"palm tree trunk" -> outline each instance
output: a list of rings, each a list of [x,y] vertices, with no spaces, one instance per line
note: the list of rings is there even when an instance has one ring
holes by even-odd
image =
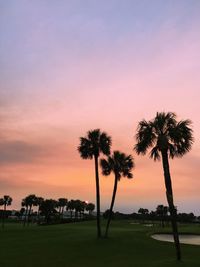
[[[4,203],[4,207],[2,219],[2,228],[4,228],[5,218],[6,209],[6,205]]]
[[[174,205],[173,198],[173,193],[171,179],[169,165],[168,156],[167,151],[162,151],[162,159],[164,174],[166,191],[167,201],[168,201],[169,209],[171,217],[171,221],[173,233],[174,241],[176,249],[176,252],[177,260],[181,260],[181,252],[179,239],[177,223],[177,214],[176,209]]]
[[[115,176],[115,180],[114,185],[112,198],[109,212],[107,224],[105,234],[105,238],[109,237],[108,236],[108,232],[112,216],[112,213],[114,205],[116,195],[118,182],[118,178],[116,174]]]
[[[25,215],[24,219],[23,226],[25,226],[27,218],[28,208],[27,206],[26,208]]]
[[[38,206],[37,217],[37,221],[39,225],[40,217],[40,212],[39,214],[40,210],[40,206]]]
[[[30,221],[30,217],[32,206],[33,205],[30,205],[29,212],[28,211],[28,216],[27,225],[29,226]]]
[[[96,198],[97,214],[97,237],[100,238],[101,236],[101,232],[100,217],[100,192],[99,179],[98,164],[98,156],[95,156],[95,168],[96,184]]]

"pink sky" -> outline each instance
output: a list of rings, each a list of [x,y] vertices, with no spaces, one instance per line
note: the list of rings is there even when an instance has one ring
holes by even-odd
[[[108,4],[87,2],[84,7],[79,3],[73,4],[73,1],[56,5],[47,1],[41,2],[12,1],[12,3],[1,3],[0,28],[2,35],[2,43],[0,47],[0,66],[2,70],[0,80],[0,137],[0,195],[9,194],[14,198],[12,208],[19,208],[21,199],[31,193],[48,198],[64,197],[95,202],[94,162],[82,160],[77,151],[80,136],[84,136],[88,130],[99,128],[113,137],[113,150],[117,149],[133,155],[135,161],[134,180],[121,179],[119,187],[115,210],[127,212],[137,211],[140,206],[154,209],[159,204],[166,204],[162,167],[160,162],[155,163],[147,157],[136,156],[133,149],[137,124],[141,119],[152,119],[158,111],[172,111],[177,113],[179,119],[192,119],[195,141],[191,152],[181,159],[175,159],[170,163],[176,204],[180,211],[194,212],[200,215],[199,198],[200,181],[199,177],[200,127],[199,117],[200,79],[199,73],[200,61],[200,37],[199,33],[200,19],[198,15],[200,10],[200,2],[194,1],[194,6],[189,5],[189,1],[170,1],[163,6],[157,1],[138,3],[133,7],[132,1],[127,1],[126,5],[119,1],[118,6],[111,0]],[[108,209],[113,185],[113,177],[101,177],[102,210]],[[130,11],[136,12],[134,17]]]

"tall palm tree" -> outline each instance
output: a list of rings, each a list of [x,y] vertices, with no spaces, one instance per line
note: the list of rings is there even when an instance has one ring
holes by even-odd
[[[190,120],[183,120],[178,122],[176,119],[176,114],[170,112],[166,113],[162,112],[156,114],[156,116],[153,120],[149,121],[144,120],[140,121],[138,127],[136,137],[137,143],[134,148],[138,154],[146,154],[151,147],[150,155],[155,161],[162,158],[162,163],[164,172],[164,176],[166,191],[166,195],[169,207],[171,217],[171,221],[173,232],[174,239],[176,250],[177,260],[181,260],[181,253],[178,233],[177,220],[177,213],[176,209],[174,205],[172,185],[169,164],[169,158],[181,157],[190,150],[193,142],[192,129],[190,128],[191,122]]]
[[[111,202],[109,214],[106,228],[105,237],[109,236],[108,235],[108,231],[112,215],[113,208],[115,200],[117,189],[118,181],[120,181],[121,177],[133,178],[131,171],[133,169],[134,165],[133,159],[131,155],[127,155],[118,151],[114,151],[112,156],[109,156],[106,161],[106,159],[102,159],[101,162],[102,174],[108,176],[111,172],[113,173],[115,177],[114,184],[113,193]]]
[[[105,132],[101,132],[99,128],[88,132],[86,137],[81,137],[80,140],[80,144],[78,148],[80,155],[83,159],[94,159],[95,164],[95,168],[96,188],[96,197],[97,217],[97,237],[100,238],[101,236],[100,214],[100,193],[99,178],[99,174],[98,165],[100,153],[101,153],[108,156],[110,153],[111,141],[111,137],[106,134]]]
[[[1,205],[4,207],[3,211],[2,220],[2,227],[4,228],[5,219],[6,209],[7,206],[11,205],[12,201],[12,198],[8,195],[4,195],[4,197],[0,199],[0,205]]]

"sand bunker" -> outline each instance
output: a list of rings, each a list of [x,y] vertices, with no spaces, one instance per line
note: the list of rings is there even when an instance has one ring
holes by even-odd
[[[179,235],[180,243],[187,244],[196,245],[200,245],[200,235],[186,234],[181,234]],[[156,234],[152,235],[152,238],[160,241],[173,242],[174,242],[173,235],[169,234]]]

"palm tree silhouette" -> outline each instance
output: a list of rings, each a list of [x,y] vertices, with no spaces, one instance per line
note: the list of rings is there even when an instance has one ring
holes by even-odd
[[[67,206],[68,200],[69,199],[63,198],[59,198],[57,202],[57,204],[59,208],[59,216],[63,218],[64,208],[65,207]]]
[[[40,218],[40,209],[41,205],[44,200],[44,198],[42,197],[37,197],[36,199],[36,203],[35,203],[37,207],[38,205],[37,216],[37,220],[39,224]]]
[[[192,129],[190,128],[191,122],[190,120],[184,120],[177,122],[176,118],[176,114],[170,112],[166,113],[162,112],[156,114],[156,116],[153,120],[149,121],[144,120],[140,121],[138,127],[136,137],[137,143],[134,148],[138,154],[146,154],[148,149],[152,148],[150,152],[150,157],[156,161],[162,158],[162,162],[163,166],[166,191],[166,195],[169,207],[173,232],[174,239],[176,250],[177,260],[181,260],[181,253],[178,233],[177,222],[177,213],[176,209],[174,205],[172,185],[169,164],[169,157],[173,159],[175,157],[181,157],[190,150],[193,142]]]
[[[73,200],[68,201],[67,208],[67,210],[70,210],[70,219],[72,220],[73,215],[72,217],[73,211],[75,208],[75,200],[71,199]]]
[[[57,201],[52,199],[45,199],[41,204],[40,211],[41,209],[41,214],[42,214],[45,216],[45,220],[48,225],[51,219],[51,217],[55,212],[55,210],[57,205]]]
[[[93,210],[94,212],[95,206],[93,203],[87,203],[86,207],[86,211],[90,212],[89,213],[90,216]]]
[[[100,238],[101,236],[100,214],[100,192],[99,179],[98,162],[100,153],[102,153],[105,155],[109,155],[110,153],[111,141],[111,137],[108,136],[105,132],[101,132],[100,129],[96,129],[88,132],[86,137],[81,137],[80,140],[80,144],[78,148],[78,150],[80,154],[83,159],[92,159],[94,158],[95,163],[95,167],[96,187],[96,197],[97,217],[97,237]]]
[[[169,208],[166,206],[162,205],[158,205],[156,209],[156,213],[161,219],[161,224],[163,228],[164,226],[164,221],[166,218],[168,214]]]
[[[26,209],[24,220],[24,224],[23,225],[25,226],[27,220],[27,224],[29,224],[29,222],[32,206],[36,206],[38,205],[37,203],[37,199],[36,195],[32,194],[30,195],[29,195],[23,199],[21,204],[24,208],[25,205]]]
[[[106,229],[105,233],[105,237],[109,236],[108,235],[108,231],[112,215],[113,208],[115,200],[115,198],[117,190],[118,180],[119,182],[122,176],[124,177],[131,178],[133,177],[131,170],[133,169],[134,165],[133,159],[131,155],[127,155],[118,151],[114,151],[113,154],[106,159],[102,159],[100,163],[101,165],[102,170],[102,174],[106,176],[110,175],[112,171],[115,177],[113,192],[110,208],[109,213]]]
[[[6,207],[10,205],[11,205],[12,202],[12,198],[8,195],[4,195],[4,197],[0,199],[0,205],[4,206],[2,218],[2,227],[4,228],[5,221]]]

